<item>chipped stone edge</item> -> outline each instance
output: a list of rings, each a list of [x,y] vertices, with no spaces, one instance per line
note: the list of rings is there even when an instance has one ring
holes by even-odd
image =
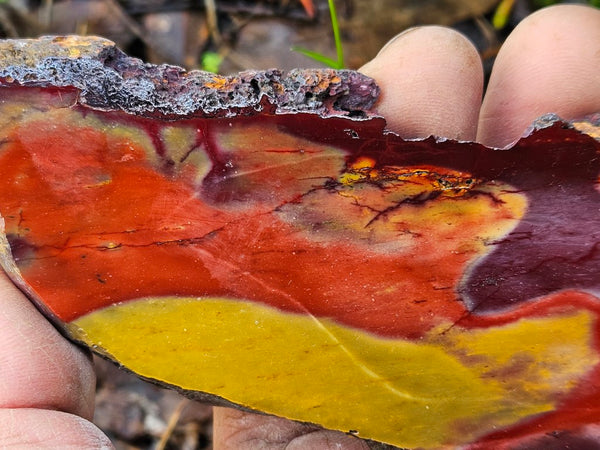
[[[284,74],[281,70],[249,71],[226,77],[203,71],[187,71],[177,66],[148,64],[124,54],[112,41],[97,37],[65,36],[45,36],[37,39],[7,40],[0,41],[0,86],[16,85],[38,87],[76,88],[79,92],[79,103],[99,110],[119,110],[143,116],[172,118],[191,117],[228,117],[266,112],[273,113],[315,113],[325,117],[331,116],[364,119],[375,116],[371,110],[379,95],[379,88],[371,78],[351,70],[315,69],[294,69]]]

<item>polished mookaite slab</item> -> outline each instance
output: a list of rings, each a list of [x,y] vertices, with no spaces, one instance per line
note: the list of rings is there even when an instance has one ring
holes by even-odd
[[[0,210],[5,226],[2,263],[9,276],[66,335],[143,377],[203,399],[313,423],[406,448],[540,448],[558,443],[575,446],[600,445],[600,170],[599,115],[571,124],[549,115],[534,123],[529,134],[507,150],[432,138],[408,142],[385,130],[385,120],[370,111],[379,93],[373,81],[355,72],[329,70],[245,73],[229,78],[167,66],[151,66],[125,56],[110,41],[72,37],[0,42]]]

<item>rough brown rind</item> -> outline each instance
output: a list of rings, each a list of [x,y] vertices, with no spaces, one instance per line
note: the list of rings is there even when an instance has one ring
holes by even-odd
[[[128,57],[112,42],[103,38],[74,36],[60,37],[47,36],[37,39],[0,41],[0,76],[2,85],[17,83],[24,86],[37,86],[74,87],[80,91],[79,102],[93,108],[110,110],[119,109],[138,115],[151,116],[229,117],[241,114],[251,114],[267,109],[273,113],[309,112],[330,116],[366,117],[377,98],[379,89],[373,80],[357,72],[347,70],[317,69],[296,69],[285,74],[277,70],[243,72],[235,76],[225,77],[202,71],[187,71],[177,66],[146,64],[135,58]]]

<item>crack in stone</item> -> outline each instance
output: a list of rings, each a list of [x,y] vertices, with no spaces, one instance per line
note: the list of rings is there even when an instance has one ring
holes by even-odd
[[[193,246],[212,238],[225,229],[225,224],[224,226],[214,229],[201,236],[190,238],[176,239],[160,241],[161,240],[140,244],[131,244],[123,243],[103,245],[86,245],[88,244],[72,245],[67,244],[71,238],[68,238],[64,245],[60,246],[52,245],[43,245],[37,246],[29,244],[27,240],[21,237],[18,238],[19,242],[18,246],[23,248],[48,249],[54,249],[58,251],[56,254],[43,257],[19,257],[15,255],[19,253],[15,244],[16,239],[7,234],[7,239],[11,246],[15,261],[20,261],[24,262],[28,261],[50,259],[55,258],[67,251],[75,249],[84,249],[104,251],[110,251],[122,248],[142,248],[156,246],[172,245],[185,246]],[[121,232],[131,234],[131,231],[125,231]]]

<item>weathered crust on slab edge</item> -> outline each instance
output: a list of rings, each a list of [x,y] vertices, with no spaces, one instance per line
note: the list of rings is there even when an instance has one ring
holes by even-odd
[[[354,118],[371,117],[370,111],[379,94],[379,89],[373,80],[355,71],[326,69],[295,69],[285,74],[276,69],[264,71],[247,71],[234,76],[225,77],[202,71],[187,71],[177,66],[148,64],[126,55],[111,41],[97,37],[63,36],[47,36],[36,39],[7,40],[0,41],[0,86],[14,85],[50,87],[74,87],[80,91],[79,103],[103,110],[123,110],[129,113],[146,116],[187,117],[228,117],[240,114],[251,114],[265,110],[276,113],[311,112],[326,116],[344,116]]]

